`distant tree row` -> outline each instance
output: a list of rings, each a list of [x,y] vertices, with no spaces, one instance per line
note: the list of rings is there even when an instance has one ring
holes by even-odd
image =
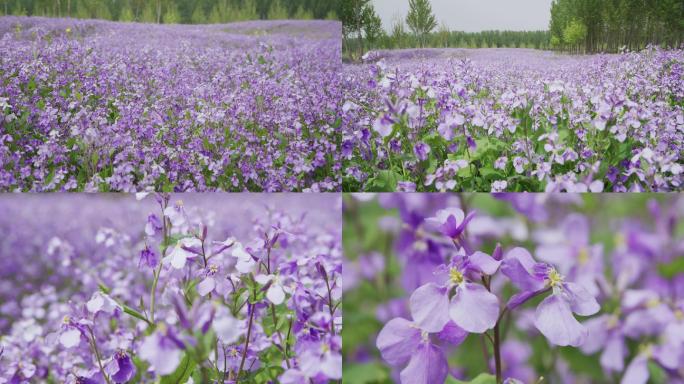
[[[156,23],[190,23],[194,24],[219,23],[243,20],[264,19],[336,19],[337,3],[330,0],[0,0],[0,11],[4,15],[18,15],[60,17],[93,18],[120,21],[134,21]]]
[[[551,10],[550,33],[553,46],[560,49],[578,52],[614,52],[623,48],[634,50],[642,48],[649,44],[676,47],[684,42],[684,0],[553,0]]]
[[[381,20],[369,0],[341,0],[340,13],[340,19],[343,24],[343,44],[346,56],[357,60],[366,50],[375,49],[390,49],[424,47],[442,48],[451,47],[482,48],[487,47],[492,48],[497,47],[550,49],[550,33],[546,31],[485,31],[472,33],[449,30],[446,25],[439,26],[433,13],[429,0],[409,0],[409,11],[405,18],[395,20],[389,33],[383,29]]]

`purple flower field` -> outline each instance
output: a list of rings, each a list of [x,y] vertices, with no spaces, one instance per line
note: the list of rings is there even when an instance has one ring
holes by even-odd
[[[1,195],[0,257],[0,383],[208,383],[324,383],[341,378],[342,366],[341,350],[342,342],[340,196],[271,195],[267,198],[244,195],[156,195],[73,195]]]
[[[169,191],[335,191],[340,189],[339,134],[341,43],[339,23],[323,21],[271,21],[199,26],[179,25],[170,26],[61,19],[2,17],[0,21],[0,191]]]
[[[635,194],[627,195],[533,194],[354,194],[344,196],[344,284],[345,322],[343,355],[345,381],[360,383],[434,384],[439,383],[620,383],[624,384],[681,383],[684,377],[684,199],[678,195]]]
[[[437,49],[376,51],[366,54],[366,64],[344,65],[345,98],[343,109],[342,155],[345,172],[343,191],[543,191],[590,192],[613,191],[680,191],[684,180],[684,51],[649,48],[641,52],[612,55],[573,56],[525,49]]]

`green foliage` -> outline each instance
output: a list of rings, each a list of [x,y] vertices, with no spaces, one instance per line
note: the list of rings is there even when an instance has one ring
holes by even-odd
[[[551,17],[549,27],[555,47],[568,50],[593,52],[608,51],[614,52],[623,49],[640,49],[649,44],[656,44],[671,47],[678,47],[684,40],[684,3],[680,0],[661,0],[645,1],[623,0],[553,0],[551,7]],[[584,32],[579,24],[584,26]]]
[[[450,376],[446,380],[445,384],[496,384],[496,377],[490,374],[482,373],[470,381],[465,381],[457,380]]]
[[[406,22],[409,28],[420,41],[420,47],[424,46],[424,42],[426,35],[432,32],[437,26],[437,22],[431,8],[430,0],[409,0],[409,11],[406,17]]]
[[[61,17],[68,16],[85,19],[91,18],[130,22],[135,21],[154,23],[191,23],[195,24],[218,23],[241,20],[298,18],[303,19],[336,19],[339,6],[338,1],[320,0],[126,0],[64,0],[60,1],[50,0],[1,0],[5,3],[0,2],[0,14],[31,16]]]
[[[581,21],[574,20],[568,24],[563,31],[563,41],[572,46],[576,45],[582,42],[586,38],[587,34],[587,28]]]

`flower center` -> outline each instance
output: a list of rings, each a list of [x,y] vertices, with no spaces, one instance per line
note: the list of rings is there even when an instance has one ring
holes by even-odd
[[[237,349],[233,348],[231,349],[230,349],[228,354],[230,358],[231,357],[236,357],[238,356],[238,352]]]
[[[622,233],[616,233],[614,237],[615,248],[621,248],[625,246],[626,244],[626,238],[624,234]]]
[[[64,323],[62,324],[69,324],[70,322],[70,316],[66,315],[65,315],[62,322]]]
[[[589,260],[589,253],[587,248],[585,247],[584,247],[580,249],[578,256],[578,261],[580,265],[585,265]]]
[[[424,342],[427,342],[429,339],[429,333],[426,331],[422,330],[421,333],[421,337]]]
[[[426,242],[422,240],[421,240],[414,242],[413,246],[414,250],[419,251],[419,252],[426,251],[428,247]]]
[[[549,286],[552,287],[556,287],[561,285],[563,281],[563,276],[554,269],[553,269],[549,272],[548,276]]]
[[[456,268],[451,268],[449,274],[450,279],[453,283],[457,284],[461,284],[464,280],[464,277],[462,273]]]
[[[212,264],[209,268],[209,274],[212,275],[216,274],[218,271],[218,266]]]
[[[649,299],[646,303],[646,307],[649,308],[653,308],[658,306],[659,304],[660,306],[660,300],[657,298],[651,298],[653,299]]]
[[[322,346],[322,352],[325,353],[329,352],[330,350],[330,348],[328,344],[327,343],[323,343]]]
[[[684,320],[684,311],[680,310],[676,310],[678,311],[675,311],[675,318],[680,321]]]

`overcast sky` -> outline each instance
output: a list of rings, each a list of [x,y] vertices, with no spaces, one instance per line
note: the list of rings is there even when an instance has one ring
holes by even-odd
[[[457,30],[471,32],[486,30],[547,30],[550,18],[550,7],[552,0],[431,0],[433,10],[439,23],[444,23],[452,30]],[[408,0],[371,0],[383,22],[385,29],[390,30],[393,22],[396,18],[404,19],[408,11]]]

